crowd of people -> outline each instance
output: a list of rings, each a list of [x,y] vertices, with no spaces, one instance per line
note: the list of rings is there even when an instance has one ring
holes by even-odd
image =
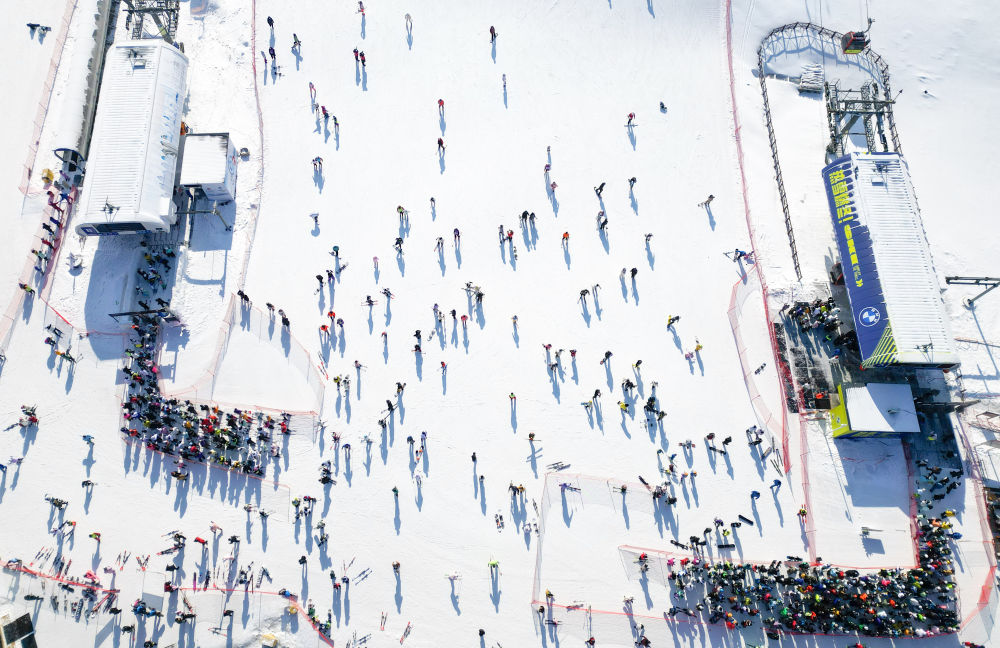
[[[963,537],[952,529],[953,510],[947,509],[938,518],[917,514],[917,568],[880,569],[863,572],[827,564],[812,564],[794,556],[765,565],[726,561],[713,563],[706,559],[701,548],[707,543],[693,535],[690,545],[674,542],[675,546],[694,551],[692,557],[662,559],[672,605],[666,614],[675,619],[679,614],[710,623],[724,623],[729,630],[759,624],[770,638],[777,639],[782,633],[823,634],[857,634],[866,636],[917,637],[957,632],[960,620],[957,615],[952,542]],[[926,491],[924,483],[932,490],[954,488],[962,474],[958,468],[943,476],[941,468],[918,459],[922,482],[915,497]],[[637,558],[641,578],[648,578],[651,558],[643,552]],[[920,510],[931,510],[935,502],[921,499]],[[666,494],[662,489],[653,498]]]
[[[121,370],[127,380],[127,387],[122,409],[126,425],[121,428],[122,433],[143,443],[147,449],[179,457],[178,468],[170,474],[182,481],[188,477],[183,460],[207,462],[261,477],[270,458],[277,459],[281,453],[280,445],[275,441],[275,434],[290,434],[291,415],[284,413],[276,417],[264,413],[238,409],[223,411],[219,407],[162,397],[157,380],[158,369],[154,357],[158,317],[140,314],[132,316],[133,338],[125,352],[125,362]]]
[[[917,637],[958,631],[959,620],[956,612],[952,562],[947,519],[921,518],[919,528],[919,566],[914,569],[883,569],[867,573],[826,564],[816,565],[796,560],[761,565],[726,562],[711,564],[697,557],[666,560],[672,604],[667,614],[672,617],[682,614],[712,623],[723,623],[730,629],[753,626],[758,621],[770,638],[776,639],[784,632],[811,634],[858,634],[868,636]]]
[[[805,332],[822,328],[828,338],[832,340],[833,335],[839,328],[841,323],[839,318],[840,308],[832,296],[826,299],[817,298],[811,302],[799,301],[792,304],[783,305],[781,312],[797,322],[800,332]]]

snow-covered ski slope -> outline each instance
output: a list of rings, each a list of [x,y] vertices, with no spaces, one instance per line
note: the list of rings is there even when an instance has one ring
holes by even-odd
[[[414,6],[399,2],[343,3],[184,2],[178,36],[191,60],[186,121],[196,132],[227,131],[251,156],[240,165],[237,201],[221,210],[232,232],[213,216],[197,216],[169,296],[185,327],[166,329],[160,360],[165,392],[206,397],[241,406],[320,412],[327,426],[315,434],[305,413],[276,473],[259,483],[211,475],[184,488],[166,479],[171,463],[119,440],[120,335],[107,313],[130,308],[138,250],[131,239],[66,241],[62,253],[82,252],[86,267],[76,276],[57,263],[47,299],[78,330],[94,333],[73,343],[83,356],[72,372],[40,343],[55,315],[36,298],[18,316],[0,380],[1,427],[16,422],[20,403],[38,404],[38,433],[3,432],[0,455],[26,456],[0,483],[0,510],[20,525],[0,540],[0,558],[32,559],[42,546],[55,547],[45,492],[67,499],[77,532],[61,546],[76,576],[91,568],[128,603],[162,596],[168,530],[209,537],[211,521],[242,537],[238,565],[266,565],[273,579],[254,592],[187,591],[198,623],[147,620],[135,636],[177,646],[258,645],[261,634],[275,633],[285,645],[313,646],[321,640],[301,615],[285,615],[279,587],[313,601],[322,620],[330,609],[336,646],[371,633],[369,645],[394,645],[412,622],[404,645],[479,645],[479,627],[488,646],[576,645],[593,633],[601,646],[632,646],[627,619],[611,615],[629,595],[655,646],[765,643],[757,627],[738,637],[716,626],[664,623],[668,589],[653,582],[644,593],[622,548],[660,549],[741,513],[758,523],[740,530],[738,551],[712,554],[761,562],[818,552],[826,561],[862,567],[912,565],[906,464],[898,442],[828,443],[822,436],[808,439],[815,530],[810,535],[795,516],[803,497],[798,421],[792,419],[791,473],[757,462],[742,430],[760,421],[748,397],[727,312],[740,268],[722,254],[750,247],[733,126],[726,16],[731,11],[732,60],[751,215],[765,278],[772,293],[796,292],[753,71],[760,39],[777,24],[809,19],[842,31],[864,26],[864,4],[733,2],[517,2],[485,8],[453,1]],[[897,2],[874,6],[873,45],[889,63],[900,96],[895,114],[940,273],[994,275],[984,191],[996,170],[987,108],[999,92],[990,37],[997,17],[966,1],[934,17]],[[803,217],[800,252],[824,252],[829,221],[819,181],[825,130],[821,108],[771,86],[790,197]],[[44,581],[4,572],[1,593],[9,609],[33,611],[44,645],[116,646],[127,641],[106,613],[88,621],[22,600]],[[783,407],[756,278],[752,270],[739,327],[751,376],[770,412]],[[947,502],[961,508],[963,606],[974,607],[985,564],[971,488]],[[651,515],[639,475],[654,483],[673,452],[682,471],[696,470],[668,522]],[[64,78],[42,136],[51,149],[77,137],[81,81]],[[945,294],[957,335],[998,342],[998,301],[984,298],[973,319],[952,288]],[[260,320],[219,330],[238,288],[264,313],[267,301],[289,314],[290,336]],[[181,561],[181,583],[227,566],[230,547],[217,537],[204,554],[193,544]],[[566,612],[560,626],[540,626],[529,604],[540,588],[595,612]],[[987,346],[970,344],[966,373],[982,374],[974,389],[996,394],[999,376]],[[322,549],[307,521],[293,522],[289,499],[313,494],[331,541]],[[34,114],[38,92],[28,67],[11,69],[17,114]],[[23,55],[27,29],[17,19],[1,29],[8,60]],[[96,2],[79,0],[70,33],[90,34]],[[92,42],[69,37],[64,59],[84,71]],[[665,419],[647,430],[641,408],[654,383]],[[3,281],[12,286],[33,243],[11,237],[14,263]],[[351,377],[350,394],[327,379],[321,404],[309,381],[324,373]],[[21,145],[11,144],[5,192],[20,182]],[[399,381],[407,385],[384,433],[377,424]],[[147,571],[113,564],[123,551],[152,556]],[[707,451],[704,435],[735,439],[725,457]],[[323,460],[332,460],[337,484],[324,488],[314,481]],[[326,344],[319,334],[330,310],[345,323]],[[882,528],[881,554],[860,538],[860,526]],[[340,279],[317,293],[315,276],[340,264]],[[333,595],[328,570],[354,578],[348,591]],[[626,377],[637,384],[630,412],[618,409]],[[309,83],[340,129],[312,112]],[[989,643],[988,626],[972,624],[962,638]],[[248,502],[276,511],[267,524],[241,507]],[[33,126],[18,117],[9,134],[27,141]],[[417,457],[406,439],[427,432],[426,451]],[[273,45],[279,67],[273,74],[260,55]],[[480,308],[464,289],[468,281],[486,293]],[[335,448],[331,433],[352,446],[350,457]],[[547,466],[559,460],[570,467],[546,478]],[[817,646],[842,646],[846,638],[818,638]],[[78,484],[89,477],[98,484],[87,498]],[[13,225],[23,217],[16,206],[2,217]],[[293,31],[303,43],[299,58],[290,50]],[[508,484],[525,486],[525,498],[512,498]],[[785,482],[773,497],[766,488],[776,476]],[[600,388],[599,411],[583,408]],[[519,226],[523,210],[535,213],[533,225]],[[578,483],[581,491],[560,492],[560,481]],[[236,609],[232,625],[220,618],[223,607]],[[609,221],[603,236],[596,217],[602,209]],[[355,64],[353,48],[365,51],[366,65]],[[79,435],[98,437],[91,454]],[[498,225],[514,239],[499,245]],[[803,266],[823,269],[814,253]],[[445,316],[436,331],[433,305]],[[751,508],[749,491],[765,493]],[[310,161],[323,157],[321,178]],[[420,328],[422,355],[412,352]]]

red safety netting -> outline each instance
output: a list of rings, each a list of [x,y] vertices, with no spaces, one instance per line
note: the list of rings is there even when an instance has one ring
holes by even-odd
[[[755,364],[751,362],[747,356],[752,349],[746,345],[743,339],[740,322],[743,307],[747,299],[752,296],[756,297],[759,283],[759,274],[745,276],[733,286],[729,308],[727,313],[733,334],[744,380],[750,400],[758,419],[758,425],[771,435],[772,447],[777,439],[781,447],[781,461],[786,474],[790,471],[791,465],[789,450],[788,417],[780,382],[777,386],[778,391],[777,398],[779,413],[772,413],[762,397],[756,383]],[[778,354],[772,326],[769,319],[765,322],[771,339],[771,354],[777,366],[784,364]],[[767,312],[765,295],[765,317]]]
[[[750,207],[745,169],[740,123],[736,99],[733,51],[731,0],[727,0],[725,20],[727,56],[733,125],[740,179],[741,191],[749,237],[755,260],[753,271],[759,282],[765,319],[772,348],[773,359],[780,376],[788,384],[792,384],[790,370],[779,354],[777,340],[769,310],[767,285],[762,269],[760,249],[757,243]],[[786,407],[781,407],[781,417],[780,435],[784,464],[784,469],[787,475],[791,468],[788,440]],[[735,303],[740,282],[734,288],[730,311]],[[751,400],[755,397],[751,386],[752,380],[748,380],[748,391],[751,391]],[[745,379],[747,375],[747,367],[741,354]],[[741,341],[737,338],[737,347],[742,348]],[[734,325],[734,336],[738,336],[738,330]],[[785,402],[782,394],[781,403]],[[733,323],[733,315],[729,320]]]

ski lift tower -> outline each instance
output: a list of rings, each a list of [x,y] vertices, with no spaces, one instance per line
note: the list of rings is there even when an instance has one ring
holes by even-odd
[[[862,120],[868,152],[896,152],[891,149],[885,133],[885,126],[887,110],[895,101],[889,97],[880,97],[880,86],[873,80],[863,83],[859,90],[840,88],[839,82],[826,83],[824,88],[825,92],[830,140],[826,150],[832,158],[840,157],[851,151],[845,151],[845,142],[858,120]]]
[[[126,28],[131,27],[131,39],[141,39],[143,32],[143,23],[146,15],[150,16],[158,28],[158,35],[170,44],[175,44],[174,40],[177,30],[179,18],[179,8],[180,0],[123,0],[127,8]]]

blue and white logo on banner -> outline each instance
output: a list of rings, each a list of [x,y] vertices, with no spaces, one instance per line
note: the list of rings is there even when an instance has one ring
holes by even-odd
[[[880,321],[881,317],[880,311],[874,307],[870,306],[865,308],[859,313],[858,318],[861,324],[867,327],[875,326]]]

